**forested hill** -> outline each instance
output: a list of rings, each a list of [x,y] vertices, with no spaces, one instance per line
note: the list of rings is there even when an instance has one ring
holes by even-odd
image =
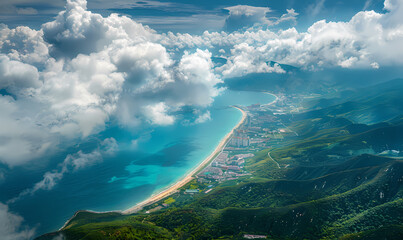
[[[331,95],[314,98],[299,96],[302,101],[283,103],[266,112],[250,110],[250,114],[258,114],[263,119],[271,119],[270,122],[263,122],[264,128],[268,129],[266,148],[256,148],[255,156],[247,159],[244,168],[250,175],[219,183],[213,182],[203,185],[195,180],[178,193],[136,214],[124,215],[117,213],[108,213],[98,214],[81,211],[60,231],[42,236],[37,239],[52,239],[57,236],[63,236],[67,239],[243,239],[249,235],[266,236],[267,239],[403,239],[403,110],[401,104],[403,100],[403,80],[399,79],[368,88],[348,92],[348,97]],[[298,111],[286,112],[282,114],[272,115],[276,110],[286,108],[287,104],[295,105],[300,104]],[[181,194],[192,184],[202,191],[193,195]],[[206,192],[210,184],[215,186]],[[165,207],[155,209],[163,203]]]

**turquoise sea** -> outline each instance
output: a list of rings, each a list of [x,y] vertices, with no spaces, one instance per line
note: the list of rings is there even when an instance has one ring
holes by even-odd
[[[84,209],[98,211],[124,210],[144,200],[153,194],[170,185],[181,178],[195,167],[211,153],[222,139],[240,120],[242,113],[229,105],[249,105],[257,103],[270,103],[276,98],[272,95],[264,93],[225,90],[220,96],[216,97],[214,103],[207,109],[210,113],[211,119],[203,123],[195,124],[187,120],[193,110],[183,110],[182,117],[172,126],[131,130],[121,128],[112,124],[103,132],[87,141],[51,157],[40,165],[36,164],[29,167],[12,169],[8,172],[6,180],[0,183],[0,202],[4,203],[35,183],[41,180],[44,173],[56,168],[68,153],[93,149],[97,142],[101,139],[112,137],[117,140],[119,147],[118,153],[113,156],[106,158],[101,162],[85,169],[65,174],[53,189],[48,191],[41,190],[32,195],[28,195],[21,199],[9,205],[11,211],[20,215],[25,219],[25,224],[35,228],[38,235],[47,232],[57,230],[78,210]]]

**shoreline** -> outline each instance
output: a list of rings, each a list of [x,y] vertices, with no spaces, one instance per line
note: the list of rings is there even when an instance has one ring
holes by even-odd
[[[239,107],[235,106],[231,107],[238,109],[242,114],[242,118],[237,124],[219,143],[213,152],[194,169],[190,173],[186,174],[183,178],[169,186],[168,186],[157,193],[151,196],[145,200],[125,210],[118,210],[101,212],[89,210],[79,210],[69,219],[65,223],[58,231],[59,231],[66,227],[75,216],[80,212],[88,212],[99,213],[112,212],[119,213],[127,215],[138,212],[144,207],[159,201],[166,197],[171,195],[177,191],[177,189],[183,186],[192,180],[194,175],[199,171],[206,167],[214,158],[217,154],[223,150],[234,130],[238,128],[243,124],[247,117],[247,113]],[[276,99],[267,104],[268,105],[274,104],[279,100],[278,96],[274,94],[269,92],[264,93],[274,96]]]
[[[194,179],[194,175],[201,170],[207,166],[215,156],[223,150],[226,144],[235,130],[241,126],[246,120],[247,114],[244,110],[235,106],[231,106],[237,109],[242,112],[242,118],[238,123],[219,143],[212,153],[207,157],[189,173],[187,174],[181,179],[165,189],[164,189],[158,193],[153,195],[145,200],[137,204],[132,207],[121,212],[123,214],[130,214],[135,213],[139,211],[144,207],[159,201],[175,193],[178,189],[182,187]]]
[[[267,104],[263,104],[267,106],[272,105],[276,103],[278,103],[276,102],[280,99],[279,98],[278,96],[274,94],[269,92],[264,92],[267,94],[271,95],[275,97],[275,98],[276,99],[271,102]]]

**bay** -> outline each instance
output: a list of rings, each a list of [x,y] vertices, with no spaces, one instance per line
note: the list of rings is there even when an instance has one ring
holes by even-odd
[[[124,210],[144,200],[155,193],[177,181],[201,162],[212,152],[221,140],[240,120],[243,115],[230,105],[249,105],[257,103],[270,103],[276,98],[272,95],[260,92],[235,91],[225,90],[220,96],[216,97],[214,103],[206,109],[200,110],[202,114],[211,115],[203,122],[196,124],[194,120],[190,121],[188,117],[193,115],[194,109],[184,110],[174,125],[162,127],[150,127],[141,131],[132,132],[114,125],[97,136],[97,138],[102,139],[111,137],[115,138],[119,146],[119,151],[113,156],[105,157],[103,161],[79,171],[69,172],[49,191],[41,190],[26,196],[14,203],[9,204],[11,211],[20,215],[25,219],[24,223],[36,229],[37,235],[57,230],[78,210],[108,211],[117,210]],[[15,169],[9,173],[7,181],[0,183],[1,196],[0,201],[5,202],[16,195],[21,189],[32,187],[32,184],[40,180],[44,172],[53,170],[62,161],[68,152],[73,150],[69,150],[52,157],[52,163],[45,166],[40,166],[36,169]],[[89,141],[77,147],[81,149],[92,149],[96,141]]]

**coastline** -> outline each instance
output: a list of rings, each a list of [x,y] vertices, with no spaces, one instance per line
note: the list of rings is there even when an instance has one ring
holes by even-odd
[[[269,92],[264,92],[267,94],[271,95],[275,97],[275,100],[274,100],[269,103],[264,105],[270,106],[268,105],[272,105],[276,103],[278,103],[276,102],[280,99],[279,98],[278,96],[274,94]]]
[[[218,153],[222,151],[230,138],[235,129],[239,128],[244,122],[246,120],[247,114],[244,110],[236,106],[231,106],[237,109],[242,112],[242,118],[237,124],[219,143],[216,147],[214,151],[206,158],[194,169],[190,173],[186,174],[183,178],[169,186],[166,187],[160,190],[158,193],[154,194],[145,200],[125,210],[114,210],[102,212],[89,210],[78,210],[71,218],[70,217],[60,229],[59,227],[59,231],[63,230],[70,222],[79,212],[107,213],[118,213],[127,215],[138,212],[144,207],[159,201],[166,197],[167,197],[178,191],[179,188],[182,187],[193,179],[193,176],[206,167],[214,158]],[[272,95],[275,99],[266,104],[269,105],[276,103],[279,99],[278,95],[268,92],[263,92],[269,95]]]
[[[179,189],[194,179],[194,175],[201,170],[206,167],[217,154],[223,150],[226,144],[230,138],[235,129],[239,128],[244,122],[246,120],[247,114],[245,111],[238,107],[232,106],[242,112],[242,118],[238,123],[220,142],[212,153],[206,158],[195,168],[189,173],[184,176],[183,178],[167,188],[143,201],[130,208],[121,212],[124,214],[130,214],[135,213],[139,211],[144,207],[159,201],[166,197],[167,197],[174,193]]]

